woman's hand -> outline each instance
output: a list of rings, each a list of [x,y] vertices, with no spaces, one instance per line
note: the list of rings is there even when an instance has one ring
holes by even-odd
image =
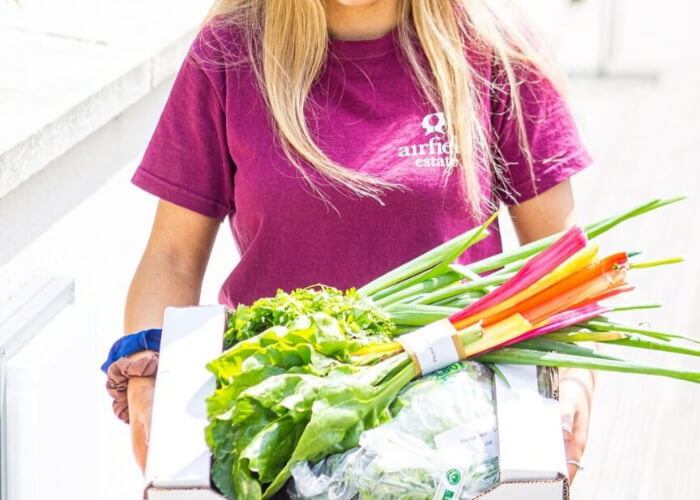
[[[133,451],[138,464],[144,474],[147,456],[150,428],[155,381],[155,377],[133,377],[129,379],[127,390],[127,397],[129,408],[129,416],[131,431],[131,436]]]
[[[576,463],[580,464],[585,448],[588,436],[590,413],[592,403],[594,387],[594,375],[592,371],[582,369],[562,368],[559,372],[559,399],[569,480],[571,483],[579,469]]]

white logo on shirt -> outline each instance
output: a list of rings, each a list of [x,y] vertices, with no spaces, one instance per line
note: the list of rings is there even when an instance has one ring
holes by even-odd
[[[414,158],[415,166],[419,168],[432,167],[452,167],[457,165],[455,160],[450,161],[450,155],[453,149],[457,152],[456,147],[451,143],[445,140],[446,128],[446,120],[443,112],[437,112],[425,116],[421,121],[421,125],[425,131],[426,136],[432,135],[428,141],[423,143],[399,147],[398,152],[398,158]]]
[[[422,122],[422,126],[426,131],[425,135],[429,135],[433,133],[445,134],[445,127],[446,125],[444,113],[438,112],[439,113],[429,114],[424,117]]]

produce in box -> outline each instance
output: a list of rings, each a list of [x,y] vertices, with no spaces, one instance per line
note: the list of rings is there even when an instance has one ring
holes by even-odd
[[[607,319],[616,310],[601,303],[607,298],[633,290],[626,280],[629,270],[678,261],[674,259],[653,263],[635,263],[633,254],[619,253],[601,258],[591,239],[626,220],[678,200],[654,200],[622,214],[464,266],[453,263],[464,250],[484,238],[490,221],[448,242],[356,290],[344,292],[322,286],[286,293],[237,308],[225,337],[226,351],[207,366],[217,379],[217,391],[207,402],[210,421],[206,436],[214,458],[212,473],[214,483],[227,497],[238,499],[271,498],[304,463],[316,464],[328,456],[350,450],[368,436],[367,431],[389,423],[396,415],[396,397],[414,378],[467,358],[489,364],[507,363],[573,367],[661,375],[700,383],[700,373],[634,364],[577,344],[581,341],[596,341],[700,356],[695,339],[618,324]]]
[[[467,500],[495,485],[499,479],[498,458],[498,441],[493,378],[492,372],[484,364],[473,362],[459,362],[410,383],[397,397],[390,407],[392,419],[376,428],[361,433],[359,447],[328,457],[314,465],[304,462],[293,465],[292,472],[294,480],[288,489],[290,498],[297,500],[349,500],[356,497],[377,500],[390,500],[398,498],[433,499],[445,472],[456,464],[464,471],[463,485],[459,499]],[[457,428],[461,435],[474,437],[466,447],[445,446],[446,442],[452,446],[450,434]]]

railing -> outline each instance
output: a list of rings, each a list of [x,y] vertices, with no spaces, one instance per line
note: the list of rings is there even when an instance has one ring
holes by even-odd
[[[8,476],[8,440],[12,437],[8,434],[7,409],[7,366],[9,361],[66,306],[74,302],[74,284],[72,280],[65,278],[51,278],[36,281],[0,308],[0,500],[10,500],[8,496],[8,484],[11,479]]]

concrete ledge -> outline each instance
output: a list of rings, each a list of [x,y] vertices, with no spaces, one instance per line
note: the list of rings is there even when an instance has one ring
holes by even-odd
[[[0,197],[9,192],[112,119],[146,94],[151,88],[151,78],[150,63],[145,63],[135,68],[83,100],[55,119],[45,124],[37,123],[38,130],[22,140],[0,156]]]
[[[148,94],[177,71],[206,9],[206,2],[194,1],[185,7],[158,0],[140,11],[138,5],[126,6],[119,18],[109,19],[110,15],[96,14],[93,8],[80,25],[68,21],[70,16],[81,15],[65,0],[54,0],[53,4],[27,0],[20,9],[5,5],[0,8],[0,65],[3,69],[0,85],[0,185],[0,199]],[[60,15],[55,3],[64,4]],[[166,4],[168,17],[163,15]]]

